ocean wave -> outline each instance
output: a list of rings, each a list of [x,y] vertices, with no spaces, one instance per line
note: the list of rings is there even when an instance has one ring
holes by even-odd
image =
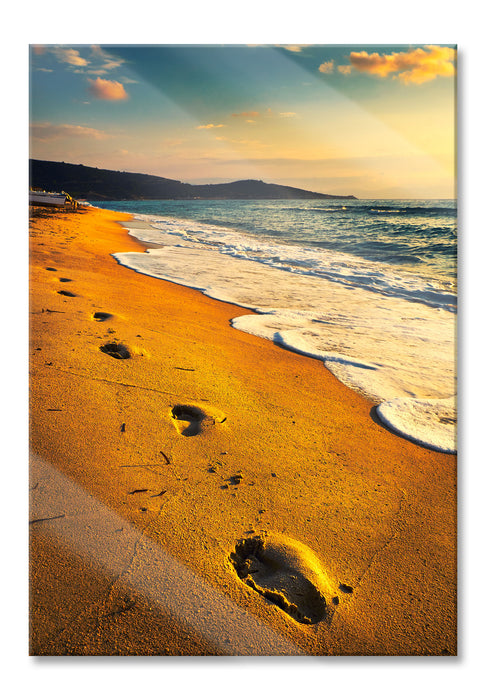
[[[371,240],[365,248],[372,261],[353,254],[354,245],[341,246],[336,242],[332,249],[323,243],[316,245],[301,245],[295,242],[290,245],[270,239],[251,236],[229,228],[172,218],[162,218],[148,215],[140,218],[154,227],[143,239],[155,243],[160,242],[160,236],[175,237],[194,245],[213,248],[223,255],[237,259],[255,262],[270,267],[291,272],[297,275],[320,278],[353,289],[362,289],[389,297],[393,296],[433,307],[456,312],[456,298],[449,287],[444,288],[444,283],[433,279],[429,276],[422,276],[405,269],[421,261],[423,250],[418,248],[413,252],[393,242],[378,243]],[[374,260],[373,255],[375,247],[381,252]],[[356,242],[356,251],[363,253],[362,247]],[[140,231],[134,230],[134,235],[141,237]],[[386,250],[386,261],[383,261],[383,250]]]
[[[371,262],[364,257],[296,241],[278,241],[231,227],[205,223],[180,217],[142,214],[138,217],[145,227],[134,226],[130,233],[143,240],[162,245],[143,253],[124,253],[115,255],[118,262],[142,273],[198,289],[208,296],[256,311],[258,315],[240,315],[231,322],[235,328],[266,338],[291,350],[319,358],[338,379],[382,407],[380,417],[383,422],[409,439],[435,449],[450,451],[454,445],[454,426],[449,415],[413,404],[413,400],[435,402],[455,393],[455,317],[456,298],[451,279],[411,273],[415,260],[422,255],[422,247],[411,243],[407,251],[386,240],[387,256],[397,255],[397,263]],[[439,422],[439,432],[431,437],[431,424]],[[353,233],[358,244],[359,233]]]
[[[342,213],[351,216],[357,214],[386,215],[397,215],[406,216],[417,215],[431,217],[439,215],[449,217],[453,217],[457,216],[457,208],[449,206],[378,206],[371,204],[348,204],[346,205],[337,205],[302,207],[294,207],[289,210],[296,212],[305,212]]]

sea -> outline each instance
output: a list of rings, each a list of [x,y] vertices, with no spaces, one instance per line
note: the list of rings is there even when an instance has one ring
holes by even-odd
[[[241,311],[232,320],[232,325],[241,331],[260,336],[292,351],[320,359],[340,381],[374,402],[377,416],[387,428],[429,449],[452,453],[456,452],[457,215],[456,200],[374,200],[314,199],[310,200],[170,200],[92,202],[95,206],[133,214],[134,222],[123,223],[133,237],[155,246],[143,252],[114,253],[117,262],[141,273],[197,289],[211,297],[241,306]],[[244,313],[247,308],[258,315]]]

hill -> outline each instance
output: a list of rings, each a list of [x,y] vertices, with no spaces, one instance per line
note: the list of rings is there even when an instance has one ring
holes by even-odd
[[[245,180],[220,184],[192,185],[175,180],[151,175],[102,169],[81,165],[30,159],[30,186],[50,191],[65,191],[76,199],[95,201],[169,199],[357,199],[353,195],[339,196],[319,193],[297,188],[267,183],[260,180]]]

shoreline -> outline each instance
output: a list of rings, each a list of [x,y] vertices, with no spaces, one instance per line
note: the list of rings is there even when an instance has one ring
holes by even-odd
[[[231,327],[229,322],[243,308],[215,300],[193,289],[134,272],[111,257],[111,253],[136,250],[136,242],[117,221],[130,221],[119,213],[95,208],[67,214],[50,213],[31,220],[31,449],[35,455],[31,467],[31,655],[265,654],[370,655],[455,655],[455,592],[456,520],[455,457],[409,443],[373,421],[371,403],[340,383],[318,360],[295,354]],[[316,623],[301,623],[240,579],[233,564],[237,542],[267,534],[281,544],[287,538],[297,543],[302,561],[308,549],[319,561],[328,613]],[[100,351],[100,346],[124,346],[131,355],[126,360]],[[72,505],[60,513],[67,482],[73,485]],[[288,562],[281,565],[281,577],[288,579]],[[177,565],[178,576],[160,573]],[[190,590],[193,603],[184,606]]]
[[[385,424],[416,444],[447,453],[456,453],[454,312],[400,297],[386,299],[363,286],[351,290],[333,281],[281,269],[262,255],[260,260],[237,253],[240,245],[252,247],[251,239],[241,239],[229,229],[229,239],[214,251],[206,246],[206,235],[222,242],[225,230],[202,225],[201,236],[188,219],[185,225],[183,219],[156,220],[151,213],[128,223],[127,229],[144,242],[164,244],[163,252],[147,249],[144,253],[123,253],[114,255],[119,263],[144,274],[199,290],[214,299],[231,303],[258,312],[256,317],[241,314],[232,321],[233,327],[269,340],[291,351],[320,359],[331,372],[347,386],[375,403]],[[287,259],[287,246],[285,250],[273,251],[278,260]],[[380,273],[367,270],[372,279]],[[307,255],[304,248],[297,257]]]

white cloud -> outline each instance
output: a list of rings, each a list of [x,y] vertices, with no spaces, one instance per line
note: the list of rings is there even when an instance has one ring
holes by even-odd
[[[114,57],[104,50],[98,45],[92,45],[91,47],[92,55],[97,59],[103,61],[102,70],[109,71],[119,67],[125,63],[123,59]]]
[[[81,57],[78,50],[74,49],[57,46],[51,49],[52,51],[60,62],[67,63],[74,66],[85,66],[89,64],[89,61]]]

